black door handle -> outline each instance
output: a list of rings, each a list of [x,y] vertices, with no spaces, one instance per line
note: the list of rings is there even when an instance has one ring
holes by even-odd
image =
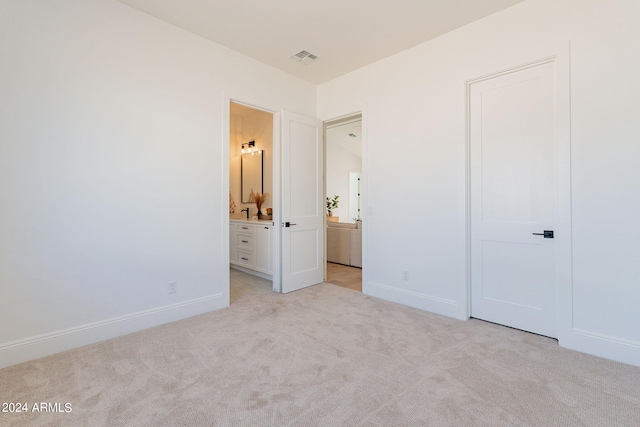
[[[285,222],[285,227],[288,227],[297,225],[298,224],[287,222]]]
[[[544,232],[542,233],[531,233],[534,235],[540,235],[544,237],[545,238],[554,238],[554,231],[552,230],[544,230]]]

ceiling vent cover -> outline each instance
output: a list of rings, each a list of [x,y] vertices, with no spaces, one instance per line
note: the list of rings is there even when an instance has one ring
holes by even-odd
[[[290,56],[290,59],[303,64],[308,65],[313,62],[320,58],[317,56],[305,50],[301,50],[300,52],[293,54],[295,55]]]

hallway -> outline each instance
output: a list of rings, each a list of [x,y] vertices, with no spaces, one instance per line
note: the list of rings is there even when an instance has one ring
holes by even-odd
[[[362,269],[334,263],[327,262],[327,277],[326,282],[349,289],[362,292]]]

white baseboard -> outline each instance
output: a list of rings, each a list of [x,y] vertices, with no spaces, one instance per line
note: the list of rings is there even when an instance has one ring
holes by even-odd
[[[458,302],[438,297],[397,288],[382,284],[371,282],[363,283],[363,293],[378,298],[401,304],[408,306],[459,319],[459,313]]]
[[[559,337],[559,345],[565,348],[620,362],[640,367],[640,342],[625,339],[617,337],[585,330],[574,328]],[[363,293],[374,297],[462,320],[468,320],[468,318],[460,318],[458,302],[429,295],[401,289],[378,283],[369,282],[363,284]]]
[[[223,301],[223,294],[214,294],[209,296],[160,307],[88,324],[36,336],[11,342],[0,344],[0,368],[9,366],[102,341],[179,320],[208,312],[228,306],[228,301]]]
[[[570,333],[560,338],[559,343],[563,347],[604,358],[636,366],[640,366],[640,342],[625,339],[595,332],[574,328]]]

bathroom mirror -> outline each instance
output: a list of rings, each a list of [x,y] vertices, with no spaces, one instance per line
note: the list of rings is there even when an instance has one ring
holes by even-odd
[[[243,154],[241,157],[241,203],[252,203],[251,197],[251,193],[263,193],[263,149],[255,152],[247,154]]]

